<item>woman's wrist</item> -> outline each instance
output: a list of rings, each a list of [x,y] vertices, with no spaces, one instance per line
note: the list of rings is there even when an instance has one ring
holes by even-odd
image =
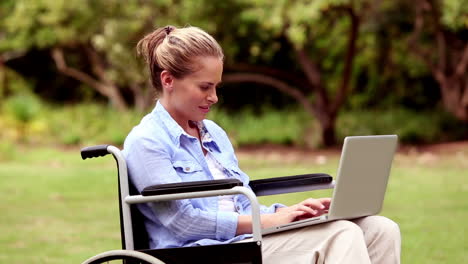
[[[237,226],[236,235],[246,234],[248,233],[252,233],[252,217],[249,215],[239,215],[238,217],[238,221]]]

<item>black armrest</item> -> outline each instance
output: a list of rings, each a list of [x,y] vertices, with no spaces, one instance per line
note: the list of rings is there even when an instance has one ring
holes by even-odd
[[[198,181],[188,182],[174,183],[155,185],[144,188],[141,194],[144,196],[160,195],[165,194],[172,194],[190,192],[204,191],[215,190],[229,189],[238,186],[243,186],[243,184],[240,180],[234,179],[223,179],[219,180]]]
[[[270,178],[250,181],[249,185],[252,189],[257,195],[263,195],[269,193],[282,193],[302,191],[306,191],[306,188],[301,188],[304,187],[314,185],[324,185],[332,183],[333,179],[330,175],[322,173],[316,173],[312,174],[306,174],[290,176]]]

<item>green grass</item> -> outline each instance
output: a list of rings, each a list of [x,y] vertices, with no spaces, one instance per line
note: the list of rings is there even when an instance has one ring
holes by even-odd
[[[43,148],[22,148],[5,160],[0,160],[0,192],[2,196],[0,207],[0,263],[78,263],[91,256],[107,250],[120,248],[115,168],[113,159],[109,157],[82,161],[77,150],[62,150]],[[391,218],[398,222],[402,231],[403,240],[402,263],[468,263],[467,223],[468,213],[468,152],[442,156],[428,162],[415,155],[398,155],[395,161],[382,214]],[[314,159],[291,160],[283,155],[267,158],[239,155],[242,169],[253,178],[272,177],[317,171],[335,174],[338,157],[332,154],[323,165],[314,164]],[[303,193],[262,197],[261,202],[268,204],[275,201],[291,204],[311,196],[330,196],[330,190],[311,193]]]

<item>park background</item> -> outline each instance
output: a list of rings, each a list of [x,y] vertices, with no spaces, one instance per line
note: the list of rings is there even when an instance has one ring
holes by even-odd
[[[226,130],[237,150],[242,169],[254,179],[312,172],[325,172],[335,176],[342,140],[347,135],[398,134],[400,141],[382,214],[400,223],[403,239],[403,263],[467,263],[468,172],[468,0],[314,0],[278,1],[260,0],[125,0],[1,0],[0,5],[0,188],[2,195],[0,225],[0,263],[78,263],[97,253],[120,247],[115,169],[111,158],[80,161],[79,148],[95,144],[112,144],[120,147],[131,128],[154,106],[155,96],[142,61],[135,52],[136,42],[155,28],[166,25],[202,27],[220,41],[226,56],[222,87],[218,91],[220,100],[209,116]],[[280,200],[288,205],[309,196],[330,195],[328,191],[261,198],[264,203]]]

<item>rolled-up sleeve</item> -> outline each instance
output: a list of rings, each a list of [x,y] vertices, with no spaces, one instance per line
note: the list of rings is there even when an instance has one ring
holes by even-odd
[[[238,219],[239,214],[238,213],[230,212],[220,211],[217,213],[216,234],[216,239],[219,240],[227,240],[232,238],[236,235]]]

